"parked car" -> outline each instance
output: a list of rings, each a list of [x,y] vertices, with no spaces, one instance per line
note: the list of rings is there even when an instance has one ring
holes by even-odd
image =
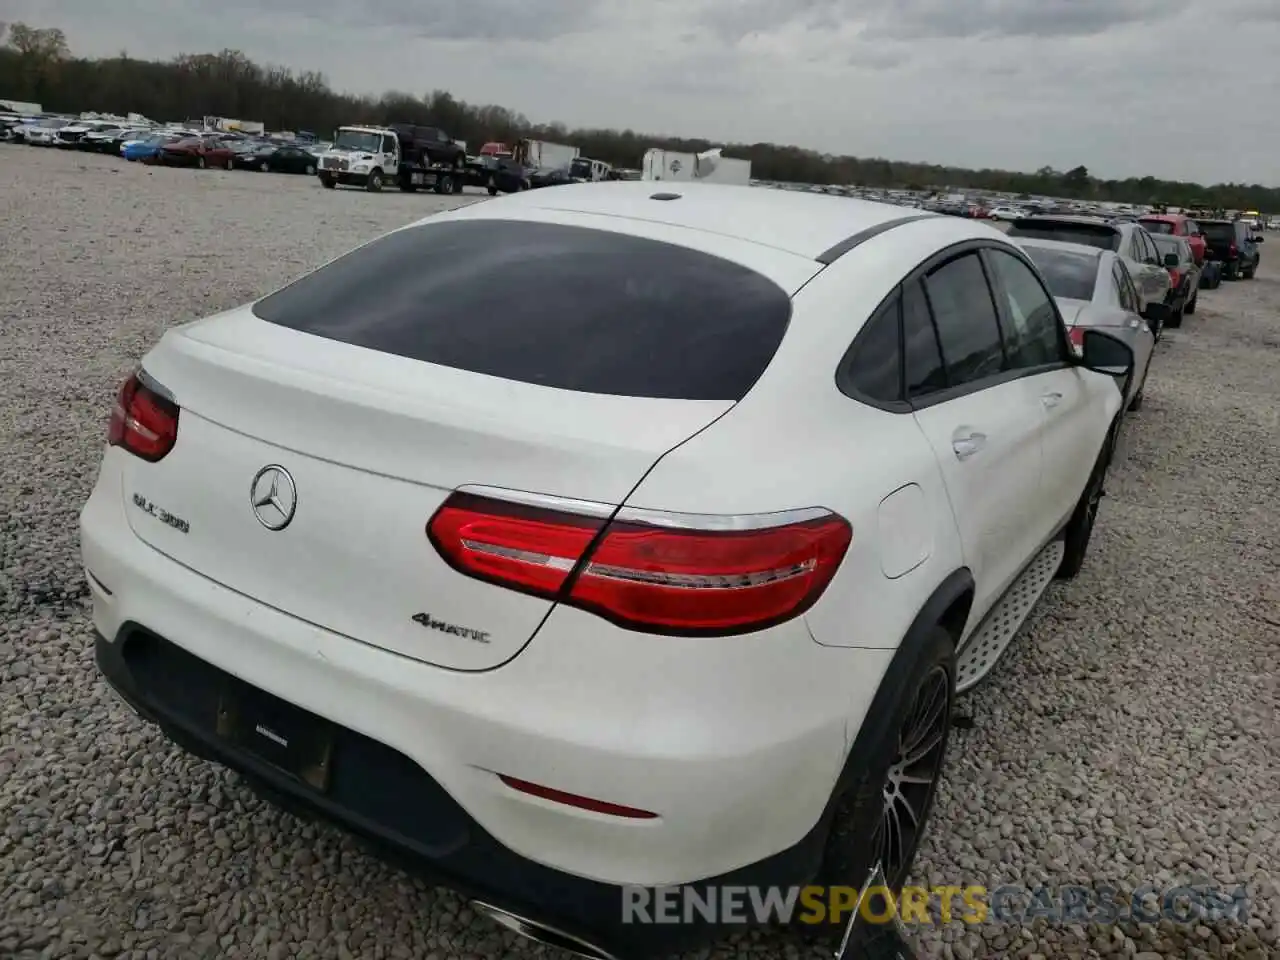
[[[230,170],[234,168],[235,153],[220,136],[197,136],[167,142],[162,145],[156,157],[157,161],[165,165],[178,166],[190,166],[199,168],[214,167]]]
[[[1154,236],[1161,235],[1171,235],[1186,238],[1190,245],[1195,263],[1203,266],[1207,250],[1207,244],[1196,221],[1182,214],[1150,214],[1140,218],[1139,222]]]
[[[1223,278],[1229,280],[1253,278],[1260,262],[1260,252],[1259,245],[1262,241],[1260,236],[1256,237],[1246,224],[1241,220],[1206,219],[1199,222],[1208,244],[1207,258],[1220,262]]]
[[[52,146],[56,143],[58,130],[72,122],[68,119],[64,118],[46,118],[34,124],[27,126],[24,133],[24,140],[29,145],[47,147]]]
[[[155,130],[148,128],[127,128],[121,130],[100,148],[104,152],[122,156],[125,148],[128,144],[142,141],[155,136]]]
[[[231,767],[279,802],[324,816],[428,864],[517,931],[595,956],[665,954],[703,931],[696,924],[626,924],[623,885],[861,884],[876,861],[896,888],[910,870],[946,752],[955,696],[987,676],[1052,578],[1077,574],[1090,542],[1133,354],[1118,337],[1089,329],[1075,355],[1054,300],[1022,250],[986,225],[838,197],[680,182],[668,203],[643,181],[523,192],[429,218],[364,245],[251,305],[168,330],[120,389],[96,486],[79,520],[101,672],[131,705],[187,748]]]
[[[528,179],[531,188],[573,185],[575,181],[568,167],[557,167],[538,169],[529,174]]]
[[[127,141],[122,144],[121,155],[128,161],[155,162],[165,144],[175,143],[188,138],[178,135],[154,134],[143,139]]]
[[[1170,280],[1151,235],[1140,225],[1134,222],[1108,222],[1094,217],[1041,215],[1014,221],[1008,232],[1009,237],[1055,240],[1072,243],[1082,243],[1115,252],[1122,257],[1144,303],[1164,303],[1170,290]]]
[[[1027,216],[1026,212],[1015,207],[1005,205],[1002,205],[991,208],[988,215],[990,219],[1002,222],[1009,222],[1017,220]]]
[[[234,163],[236,167],[264,172],[275,172],[314,175],[317,173],[318,163],[316,156],[309,151],[297,146],[266,143],[267,144],[252,144],[235,154]]]
[[[529,169],[511,157],[503,157],[490,154],[482,156],[486,189],[491,196],[501,193],[515,193],[532,188],[531,175]]]
[[[1171,288],[1165,302],[1170,311],[1165,325],[1174,329],[1181,326],[1184,314],[1194,314],[1196,310],[1202,269],[1196,262],[1187,237],[1156,234],[1153,238],[1170,276]]]
[[[1039,269],[1058,305],[1068,329],[1070,340],[1076,349],[1082,349],[1085,333],[1092,329],[1102,329],[1123,340],[1133,350],[1135,375],[1123,387],[1126,392],[1126,410],[1137,411],[1143,404],[1145,385],[1159,332],[1167,320],[1168,308],[1161,304],[1148,304],[1144,315],[1136,289],[1123,259],[1113,252],[1082,244],[1028,239],[1019,243]]]

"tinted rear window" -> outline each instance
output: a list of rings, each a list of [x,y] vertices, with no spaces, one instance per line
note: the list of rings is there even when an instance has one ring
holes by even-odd
[[[1171,222],[1160,220],[1147,220],[1145,219],[1140,221],[1141,225],[1150,233],[1155,234],[1172,235],[1175,231],[1175,225]]]
[[[1228,241],[1235,239],[1235,225],[1231,223],[1200,221],[1202,232],[1207,238]]]
[[[261,319],[310,334],[390,354],[505,379],[582,392],[651,398],[732,401],[741,400],[770,362],[788,327],[792,306],[787,292],[766,277],[734,262],[674,245],[607,231],[524,221],[480,220],[429,224],[396,232],[364,246],[258,302],[252,310]]]
[[[1100,253],[1097,257],[1086,254],[1027,245],[1023,248],[1040,271],[1053,297],[1092,301],[1096,284]]]
[[[1114,228],[1105,224],[1059,222],[1048,222],[1040,223],[1025,220],[1016,222],[1008,232],[1008,236],[1084,244],[1104,250],[1118,251],[1120,246],[1120,233]]]
[[[1182,238],[1161,236],[1153,236],[1153,240],[1159,252],[1162,256],[1169,253],[1177,254],[1182,259],[1190,259],[1189,247]]]

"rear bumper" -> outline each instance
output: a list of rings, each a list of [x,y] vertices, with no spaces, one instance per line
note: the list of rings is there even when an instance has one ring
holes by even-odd
[[[569,875],[518,855],[493,838],[451,798],[436,781],[404,755],[349,729],[337,728],[331,756],[332,780],[323,794],[219,737],[212,724],[221,691],[244,683],[134,624],[126,624],[114,642],[97,635],[95,650],[97,666],[116,692],[143,718],[159,725],[168,737],[187,751],[235,770],[268,799],[298,815],[324,819],[365,840],[381,856],[400,867],[473,898],[568,933],[619,958],[654,957],[685,949],[729,931],[705,923],[646,925],[624,923],[625,888]],[[802,884],[812,877],[821,854],[823,834],[816,826],[798,845],[762,861],[693,886]]]
[[[812,877],[821,856],[823,815],[845,754],[893,652],[820,647],[799,623],[799,636],[786,638],[785,660],[766,673],[756,662],[766,643],[733,637],[731,648],[681,651],[673,637],[660,654],[641,638],[583,630],[538,639],[503,668],[473,674],[442,670],[323,630],[219,585],[164,556],[137,538],[126,518],[118,450],[110,450],[81,520],[82,555],[90,582],[100,670],[124,698],[186,748],[236,769],[290,804],[314,811],[471,895],[597,943],[678,942],[701,931],[685,927],[621,928],[622,884],[800,884]],[[321,792],[266,762],[217,732],[217,691],[242,684],[298,707],[318,723],[333,724],[335,763],[329,788]],[[502,783],[497,773],[659,813],[656,819],[624,819],[518,793]],[[610,952],[623,957],[635,952],[615,944]]]

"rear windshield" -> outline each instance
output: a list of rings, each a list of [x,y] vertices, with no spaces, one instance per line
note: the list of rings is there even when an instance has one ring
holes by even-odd
[[[1093,299],[1100,255],[1094,255],[1027,245],[1023,249],[1039,269],[1054,297],[1089,301]]]
[[[1153,240],[1160,254],[1164,255],[1170,253],[1177,254],[1180,259],[1189,259],[1189,248],[1182,238],[1159,235],[1154,235]]]
[[[1222,240],[1231,240],[1235,239],[1235,224],[1228,222],[1211,222],[1201,221],[1200,224],[1202,231],[1208,238]]]
[[[1161,220],[1151,220],[1145,219],[1140,221],[1141,224],[1149,233],[1156,234],[1173,235],[1175,231],[1175,226],[1172,222]]]
[[[505,379],[582,392],[649,398],[736,401],[743,397],[769,364],[789,325],[792,304],[787,293],[767,277],[729,260],[670,244],[614,232],[526,221],[478,220],[428,224],[395,232],[356,250],[258,302],[252,309],[258,318],[299,331],[390,354]]]
[[[1120,246],[1120,232],[1107,224],[1079,223],[1058,221],[1038,222],[1030,220],[1015,221],[1008,233],[1010,237],[1048,240],[1089,245],[1104,250],[1118,251]]]

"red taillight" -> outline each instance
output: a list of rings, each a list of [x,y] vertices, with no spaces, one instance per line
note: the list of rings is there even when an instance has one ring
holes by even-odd
[[[472,577],[583,608],[627,628],[672,635],[731,635],[761,629],[801,614],[819,598],[834,575],[851,542],[852,532],[845,519],[821,509],[771,516],[723,518],[699,518],[627,509],[609,523],[597,516],[528,506],[466,493],[454,493],[428,523],[428,535],[441,556],[457,570]]]
[[[122,385],[110,418],[108,430],[108,443],[112,446],[119,446],[142,459],[152,462],[159,461],[171,451],[176,441],[180,408],[141,372],[130,376]]]
[[[1179,270],[1170,268],[1169,272],[1171,283],[1174,288],[1180,285],[1181,275]]]
[[[1070,342],[1077,347],[1083,347],[1084,333],[1084,329],[1079,327],[1072,327],[1068,330]]]
[[[529,795],[594,812],[632,819],[655,819],[659,815],[653,812],[569,793],[553,788],[500,774],[499,779],[510,788]]]
[[[1228,252],[1230,257],[1234,257],[1238,255],[1238,250],[1237,246],[1233,241],[1229,245]]]

